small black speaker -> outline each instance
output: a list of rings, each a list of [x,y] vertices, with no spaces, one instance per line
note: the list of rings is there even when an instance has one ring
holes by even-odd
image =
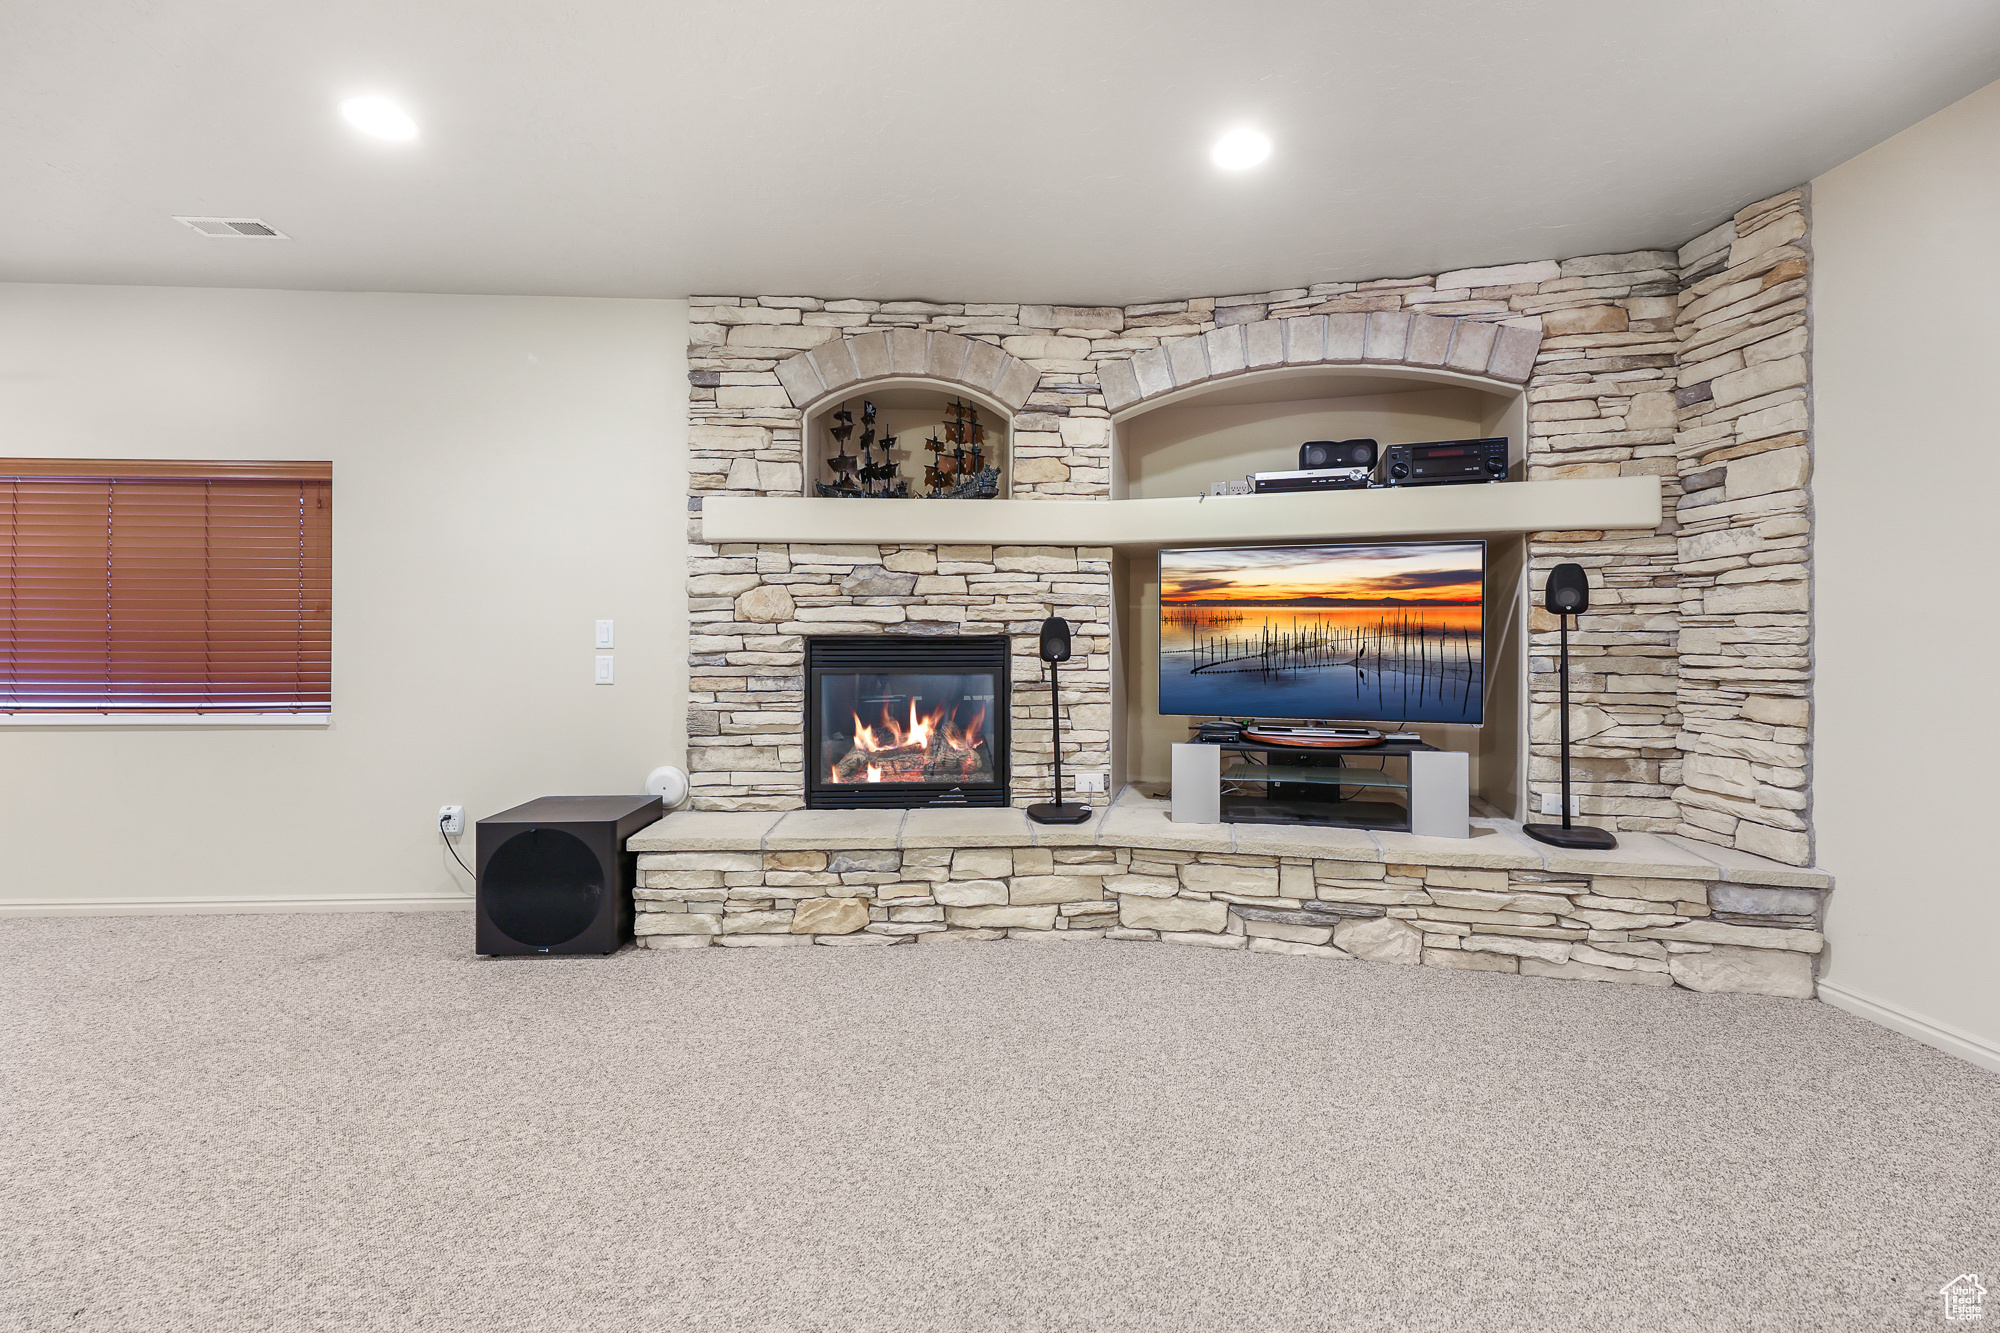
[[[1345,441],[1309,441],[1300,446],[1299,471],[1355,468],[1374,468],[1377,460],[1377,441],[1373,439],[1357,439]]]
[[[1589,587],[1585,570],[1579,563],[1565,563],[1556,566],[1550,571],[1545,588],[1545,605],[1550,612],[1560,615],[1574,615],[1589,611]]]
[[[1051,616],[1044,621],[1040,630],[1039,657],[1046,662],[1066,662],[1071,656],[1071,634],[1066,621],[1060,617]]]
[[[663,802],[655,796],[545,797],[478,821],[476,832],[476,952],[483,955],[540,955],[609,954],[632,937],[636,855],[625,849],[628,838],[663,817]]]

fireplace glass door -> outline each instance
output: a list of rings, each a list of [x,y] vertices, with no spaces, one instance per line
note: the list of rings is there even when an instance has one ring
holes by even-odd
[[[808,804],[818,808],[917,807],[931,805],[1006,805],[1007,656],[1005,638],[927,641],[873,637],[814,639],[809,649]]]

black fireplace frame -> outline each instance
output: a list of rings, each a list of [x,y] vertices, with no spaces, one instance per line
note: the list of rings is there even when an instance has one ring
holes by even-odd
[[[894,809],[944,807],[1006,807],[1011,804],[1010,775],[1012,690],[1011,677],[1011,641],[1007,635],[932,637],[886,635],[810,636],[805,643],[805,741],[803,767],[805,803],[811,809]],[[995,782],[954,785],[923,783],[841,784],[824,782],[818,767],[822,749],[820,680],[825,674],[851,674],[862,671],[899,672],[991,672],[996,678],[993,726]]]

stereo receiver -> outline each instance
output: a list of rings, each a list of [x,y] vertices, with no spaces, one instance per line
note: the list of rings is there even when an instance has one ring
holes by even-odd
[[[1383,467],[1386,485],[1397,486],[1505,481],[1509,468],[1507,438],[1487,438],[1387,446],[1383,451]]]

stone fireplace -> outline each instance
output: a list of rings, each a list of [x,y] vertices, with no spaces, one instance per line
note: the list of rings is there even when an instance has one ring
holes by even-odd
[[[812,795],[805,779],[808,755],[823,743],[808,736],[807,643],[847,639],[903,639],[914,645],[971,639],[1006,645],[1007,661],[989,719],[1007,802],[1017,805],[1050,798],[1053,762],[1048,681],[1034,634],[1049,615],[1062,615],[1072,626],[1075,654],[1062,673],[1064,767],[1072,772],[1105,771],[1109,766],[1111,663],[1111,552],[1107,547],[787,543],[718,543],[691,555],[690,602],[693,615],[689,765],[696,809],[783,810],[831,804],[833,783]],[[838,794],[852,797],[867,784],[842,784]],[[842,506],[856,502],[829,499],[809,503]]]
[[[1006,806],[1008,802],[1010,644],[1004,636],[903,637],[878,635],[808,638],[805,659],[805,804],[812,809],[921,808],[931,806]]]
[[[1060,533],[1026,518],[1020,534],[896,536],[894,516],[874,531],[791,510],[745,539],[706,525],[703,506],[721,499],[839,507],[858,502],[806,500],[818,456],[813,422],[848,399],[919,389],[975,401],[1006,438],[1005,500],[871,502],[886,509],[981,503],[1032,512],[1040,501],[1123,501],[1134,420],[1180,401],[1243,401],[1235,385],[1286,374],[1403,375],[1482,388],[1518,404],[1505,424],[1527,481],[1657,478],[1665,513],[1659,523],[1549,523],[1516,539],[1532,588],[1562,560],[1590,569],[1594,611],[1574,636],[1578,792],[1584,817],[1628,833],[1668,834],[1800,866],[1810,861],[1809,202],[1795,190],[1757,203],[1682,247],[1117,307],[735,295],[691,298],[690,766],[698,810],[781,811],[808,805],[805,643],[824,636],[1004,636],[1010,640],[1008,796],[1014,806],[1049,798],[1051,717],[1033,631],[1051,613],[1073,624],[1078,654],[1062,675],[1064,768],[1117,781],[1161,776],[1131,771],[1131,701],[1144,681],[1129,573],[1133,548],[1093,536],[1109,526],[1081,519]],[[1514,677],[1523,815],[1555,788],[1554,620],[1536,611],[1525,617]]]
[[[927,944],[974,940],[1141,941],[1637,985],[1811,996],[1828,878],[1810,867],[1810,459],[1807,199],[1797,190],[1758,203],[1683,247],[1115,308],[749,296],[691,298],[690,749],[693,806],[639,836],[638,935],[648,948]],[[1578,789],[1584,818],[1619,830],[1617,850],[1573,855],[1524,840],[1510,817],[1478,819],[1466,841],[1349,829],[1176,824],[1136,783],[1162,776],[1144,746],[1148,609],[1143,580],[1162,504],[1192,543],[1268,544],[1281,517],[1289,539],[1500,533],[1517,611],[1496,636],[1487,732],[1503,719],[1516,820],[1555,788],[1555,619],[1521,604],[1558,561],[1589,568],[1594,609],[1571,637]],[[1528,498],[1531,487],[1448,488],[1469,517],[1457,527],[1376,527],[1358,508],[1286,509],[1290,496],[1197,505],[1196,488],[1261,447],[1297,449],[1297,437],[1253,439],[1275,383],[1321,397],[1406,391],[1413,381],[1433,395],[1401,410],[1415,440],[1507,434],[1519,473],[1541,496],[1645,492],[1646,505],[1596,501],[1485,529],[1477,516]],[[976,402],[1004,444],[1004,500],[812,499],[828,413],[876,394],[885,434],[918,435],[898,413],[925,394]],[[1060,677],[1064,769],[1110,779],[1087,825],[1036,826],[1017,807],[1050,797],[1053,718],[1035,631],[1052,614],[1071,623],[1075,653]],[[1369,514],[1411,515],[1428,500],[1368,491]]]

